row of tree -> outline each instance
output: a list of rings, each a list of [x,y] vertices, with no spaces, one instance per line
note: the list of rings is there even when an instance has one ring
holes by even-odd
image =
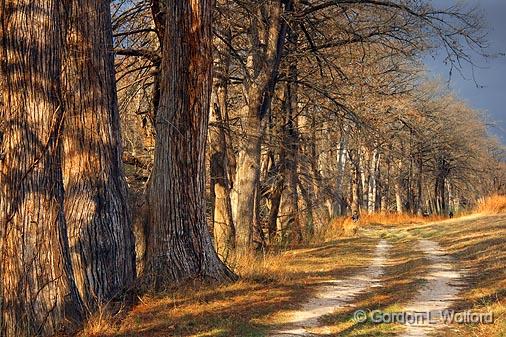
[[[488,135],[482,116],[436,85],[423,79],[419,57],[437,46],[444,46],[450,67],[470,61],[470,50],[484,48],[478,13],[459,6],[439,10],[422,1],[404,0],[327,1],[273,0],[215,0],[172,1],[7,0],[0,3],[1,100],[0,147],[0,336],[47,336],[74,327],[105,304],[122,297],[138,280],[143,289],[160,289],[195,279],[226,281],[237,278],[221,260],[280,243],[301,243],[336,215],[375,211],[446,212],[471,203],[487,193],[504,191],[504,159],[500,148]]]
[[[213,27],[214,65],[207,161],[208,187],[208,216],[218,252],[224,259],[273,244],[301,242],[336,216],[364,212],[399,212],[448,214],[470,206],[486,194],[504,192],[504,155],[500,144],[488,135],[485,115],[470,108],[437,82],[426,78],[420,59],[435,49],[442,50],[450,71],[459,70],[462,62],[473,64],[472,55],[482,55],[486,46],[479,10],[459,5],[441,9],[422,1],[248,1],[218,0],[215,5]],[[137,207],[143,207],[143,181],[148,179],[152,165],[152,148],[157,139],[154,123],[159,104],[160,73],[160,25],[156,23],[163,14],[163,2],[153,1],[150,6],[140,0],[114,1],[115,45],[122,117],[125,122],[126,161],[132,186],[138,183]],[[148,228],[140,219],[135,234],[141,239]],[[144,247],[138,247],[138,257],[142,256]]]

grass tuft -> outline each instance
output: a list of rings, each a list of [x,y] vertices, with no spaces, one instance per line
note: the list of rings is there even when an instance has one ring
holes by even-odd
[[[493,195],[483,199],[482,201],[478,203],[476,210],[477,212],[485,214],[498,214],[506,212],[506,195]]]

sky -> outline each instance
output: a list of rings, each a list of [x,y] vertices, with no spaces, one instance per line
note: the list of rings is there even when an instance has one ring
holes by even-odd
[[[483,11],[485,22],[488,27],[488,34],[487,38],[489,46],[487,53],[496,56],[485,58],[477,56],[474,60],[478,67],[467,65],[462,68],[463,76],[455,71],[449,76],[449,66],[443,63],[443,53],[441,52],[425,57],[424,62],[430,75],[442,79],[462,99],[468,102],[471,107],[481,110],[485,113],[487,124],[491,124],[489,131],[498,137],[506,146],[506,55],[506,9],[506,0],[457,0],[472,6],[478,4]],[[432,0],[435,7],[448,7],[456,2],[451,0]],[[473,81],[473,69],[475,79]]]

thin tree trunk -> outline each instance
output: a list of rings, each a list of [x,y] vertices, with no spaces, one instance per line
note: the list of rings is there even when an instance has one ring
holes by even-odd
[[[395,180],[394,187],[395,191],[396,207],[397,213],[401,214],[404,210],[403,211],[402,191],[401,192],[402,174],[402,163],[399,159],[397,166],[397,176]]]
[[[281,198],[281,217],[279,218],[282,236],[285,237],[284,233],[289,233],[288,239],[294,243],[298,243],[302,242],[302,230],[299,219],[298,199],[298,193],[297,189],[298,183],[298,160],[299,142],[297,116],[298,101],[297,100],[297,69],[295,61],[289,65],[289,81],[286,85],[286,92],[284,105],[285,115],[283,130],[284,151],[282,151],[282,160],[283,174],[286,185]],[[294,44],[297,39],[296,33],[292,30],[290,30],[289,38]]]
[[[347,152],[350,159],[351,179],[351,209],[352,215],[359,214],[360,210],[360,179],[359,152],[351,150]]]
[[[416,207],[416,211],[418,215],[422,215],[423,211],[423,158],[421,154],[420,153],[418,160],[418,167],[417,188]]]
[[[229,177],[228,158],[228,143],[227,134],[225,130],[226,124],[224,118],[227,114],[227,85],[230,60],[229,51],[224,41],[217,38],[213,40],[216,48],[216,54],[213,61],[215,65],[213,79],[213,86],[211,98],[210,121],[213,124],[209,129],[210,169],[210,187],[213,227],[216,250],[223,259],[227,259],[229,253],[235,249],[235,227],[233,221],[231,198],[231,185]],[[228,30],[225,37],[230,41],[230,31]]]
[[[338,156],[338,168],[336,188],[336,192],[338,207],[338,215],[343,215],[345,212],[345,205],[343,195],[343,182],[346,165],[346,158],[348,137],[347,133],[348,129],[346,124],[343,128],[343,131],[341,135],[341,139],[339,143]]]
[[[131,285],[136,275],[134,242],[131,225],[131,220],[121,159],[121,146],[119,126],[119,114],[117,102],[112,49],[112,32],[109,1],[66,0],[67,26],[66,43],[63,72],[63,102],[66,111],[64,123],[63,144],[64,151],[63,170],[65,193],[65,210],[74,276],[81,296],[88,310],[92,311],[120,294]]]
[[[179,0],[167,7],[164,49],[162,60],[161,92],[160,107],[156,117],[157,141],[155,147],[155,160],[149,194],[150,205],[148,242],[146,255],[145,279],[148,286],[156,289],[166,287],[195,278],[220,281],[230,280],[236,278],[231,272],[219,259],[214,249],[206,223],[205,204],[205,154],[212,78],[211,69],[212,62],[211,47],[211,0],[183,1]]]
[[[13,337],[36,336],[50,336],[68,328],[81,318],[81,302],[73,280],[63,207],[63,184],[61,168],[61,144],[59,140],[62,125],[63,111],[60,101],[60,85],[62,20],[60,3],[55,1],[22,0],[10,1],[0,3],[0,17],[1,87],[3,106],[0,113],[3,126],[0,150],[3,155],[0,164],[0,336]]]
[[[381,201],[380,205],[381,209],[381,212],[387,212],[388,210],[388,205],[390,186],[390,161],[387,157],[386,166],[386,178],[382,179],[381,186]]]
[[[368,213],[374,213],[376,209],[376,201],[377,183],[377,179],[379,159],[379,153],[377,149],[374,149],[372,155],[369,168],[368,191]]]
[[[365,212],[368,208],[368,194],[369,174],[367,166],[369,163],[369,151],[364,147],[360,153],[359,161],[361,184],[360,189],[362,198],[361,203],[361,207]]]

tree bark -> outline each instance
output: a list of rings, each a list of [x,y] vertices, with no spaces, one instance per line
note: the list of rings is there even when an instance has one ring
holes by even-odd
[[[212,216],[215,245],[219,255],[226,259],[230,252],[234,250],[235,246],[235,228],[232,215],[231,194],[231,186],[228,174],[227,138],[225,133],[223,116],[222,111],[224,112],[226,108],[226,79],[219,79],[215,78],[214,82],[220,82],[213,85],[213,92],[211,100],[211,108],[210,121],[215,124],[210,130],[209,134],[210,164],[210,191],[213,211]]]
[[[120,294],[131,285],[136,275],[134,241],[131,226],[131,219],[127,197],[126,183],[124,179],[121,158],[121,147],[118,110],[112,50],[112,32],[109,1],[68,0],[65,2],[67,17],[67,29],[63,73],[63,103],[66,109],[63,138],[64,157],[63,170],[65,193],[65,210],[74,276],[81,296],[88,310],[92,311]]]
[[[397,176],[394,183],[395,194],[396,204],[396,209],[399,214],[403,213],[403,204],[401,187],[402,183],[402,161],[399,160],[397,164]]]
[[[380,157],[380,155],[377,149],[374,149],[371,157],[369,169],[368,190],[368,213],[370,214],[375,212],[376,210],[377,185],[378,168]]]
[[[337,166],[338,170],[337,175],[336,192],[338,207],[338,215],[344,215],[346,211],[346,206],[344,201],[343,192],[343,182],[345,173],[346,163],[346,159],[348,140],[348,126],[344,125],[342,130],[340,143],[339,141]]]
[[[156,130],[155,161],[148,195],[150,208],[149,215],[149,228],[144,277],[148,287],[156,289],[165,288],[175,284],[197,278],[207,280],[224,281],[236,278],[231,271],[220,261],[213,247],[211,237],[206,224],[205,203],[205,153],[208,123],[212,76],[211,71],[212,60],[211,49],[211,14],[212,8],[210,0],[201,0],[187,1],[179,0],[167,7],[165,26],[164,48],[162,60],[161,93],[159,110],[156,116]]]
[[[282,6],[280,1],[268,1],[265,7],[270,14],[269,23],[264,32],[267,37],[265,51],[260,46],[260,40],[258,26],[262,24],[259,20],[260,15],[252,17],[251,52],[249,57],[251,61],[248,67],[244,87],[246,95],[246,104],[241,112],[241,119],[244,136],[240,144],[232,198],[234,221],[236,228],[236,249],[239,254],[248,253],[252,249],[253,230],[255,226],[256,212],[255,206],[259,204],[255,200],[259,183],[261,152],[261,147],[266,125],[265,117],[269,109],[276,81],[286,33],[286,22],[281,22]]]
[[[3,107],[0,113],[3,138],[0,142],[0,151],[3,155],[0,162],[0,336],[12,337],[35,336],[49,336],[66,329],[72,329],[72,324],[81,319],[81,302],[73,280],[63,207],[63,184],[61,168],[61,146],[59,133],[62,127],[63,111],[60,100],[60,85],[62,20],[60,3],[52,0],[9,1],[0,3],[0,17],[1,87]]]
[[[348,155],[350,159],[351,177],[351,211],[353,215],[360,213],[360,196],[359,192],[360,188],[360,168],[358,155],[358,151],[349,150]]]
[[[289,80],[286,86],[286,91],[284,105],[285,118],[283,128],[283,140],[284,144],[282,154],[281,164],[283,169],[284,180],[286,185],[283,191],[281,199],[281,213],[279,217],[282,241],[288,233],[288,238],[291,243],[301,243],[303,236],[299,218],[298,199],[298,193],[297,189],[298,183],[298,162],[299,142],[297,116],[298,103],[297,98],[297,69],[295,60],[289,65]],[[294,44],[297,38],[296,34],[290,29],[289,38]]]

